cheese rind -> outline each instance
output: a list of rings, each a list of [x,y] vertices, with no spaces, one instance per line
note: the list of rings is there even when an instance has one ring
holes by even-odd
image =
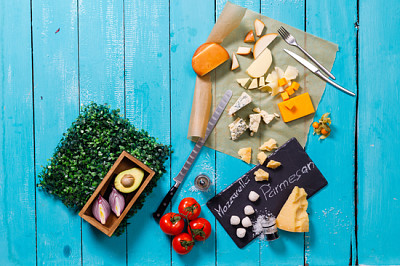
[[[311,114],[315,112],[310,96],[308,93],[304,93],[300,95],[292,98],[286,101],[278,103],[278,105],[282,118],[284,122],[289,122],[305,116]],[[288,109],[292,104],[292,108]]]
[[[248,148],[243,148],[238,151],[238,155],[240,156],[240,159],[249,164],[251,160],[251,147],[246,147]]]
[[[237,139],[247,130],[248,126],[244,120],[242,118],[238,117],[237,119],[228,126],[229,128],[232,140],[236,140]]]
[[[245,92],[243,92],[236,102],[234,104],[229,110],[229,115],[233,115],[234,114],[239,110],[247,105],[251,102],[252,102],[252,98]]]
[[[309,232],[309,220],[308,213],[306,212],[308,205],[307,199],[307,194],[304,189],[299,187],[295,186],[289,197],[282,208],[276,219],[276,224],[278,228],[286,231],[293,232]]]

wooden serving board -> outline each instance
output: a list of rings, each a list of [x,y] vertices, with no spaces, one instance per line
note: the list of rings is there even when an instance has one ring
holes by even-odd
[[[259,164],[246,173],[233,183],[207,202],[208,207],[224,228],[239,248],[242,248],[252,241],[257,235],[252,232],[252,227],[247,228],[246,234],[244,238],[238,238],[236,235],[236,229],[242,225],[234,226],[230,224],[230,219],[232,215],[239,216],[241,220],[245,217],[244,210],[245,206],[250,205],[255,209],[255,213],[249,216],[253,223],[254,223],[259,215],[271,214],[277,217],[281,209],[295,186],[304,188],[307,193],[309,198],[322,188],[327,185],[327,181],[296,139],[292,138],[267,158],[263,165]],[[271,174],[268,181],[257,182],[254,178],[254,172],[261,168]],[[270,160],[280,161],[282,164],[279,168],[273,169],[265,167]],[[261,196],[256,202],[252,202],[247,198],[251,190],[257,193]]]

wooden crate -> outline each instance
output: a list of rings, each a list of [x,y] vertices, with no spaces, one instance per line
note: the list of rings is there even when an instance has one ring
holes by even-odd
[[[122,221],[137,199],[154,176],[155,172],[127,152],[123,151],[102,181],[79,213],[82,218],[107,235],[112,237],[112,235]],[[104,225],[99,222],[92,214],[92,205],[100,193],[108,202],[108,197],[111,192],[115,177],[121,172],[135,167],[140,168],[144,171],[143,180],[138,189],[128,194],[122,193],[125,197],[125,208],[122,214],[118,217],[111,211],[110,215]]]

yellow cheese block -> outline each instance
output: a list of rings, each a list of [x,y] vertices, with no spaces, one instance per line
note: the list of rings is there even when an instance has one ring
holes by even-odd
[[[306,200],[307,194],[304,189],[299,187],[295,186],[293,190],[280,212],[276,219],[276,224],[278,228],[286,231],[293,232],[309,232],[309,222],[308,213],[306,212],[308,205],[307,198]]]
[[[300,95],[292,98],[283,102],[280,102],[278,105],[282,118],[284,122],[289,122],[294,120],[305,116],[311,114],[315,112],[311,99],[308,93],[304,93]]]

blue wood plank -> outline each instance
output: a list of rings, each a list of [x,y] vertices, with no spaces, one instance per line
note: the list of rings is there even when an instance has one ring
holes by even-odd
[[[30,1],[21,0],[17,1],[0,1],[0,199],[0,265],[31,265],[36,263],[35,200],[34,149],[33,124],[32,75],[30,17]]]
[[[306,261],[309,265],[336,264],[343,265],[355,262],[355,256],[351,256],[355,249],[355,231],[354,169],[356,97],[348,96],[331,86],[327,86],[315,116],[318,120],[324,113],[331,112],[333,133],[325,141],[318,141],[318,136],[313,136],[310,132],[306,150],[324,175],[328,181],[328,186],[309,201],[310,225],[310,231],[306,236],[306,247],[305,251]],[[354,25],[357,20],[357,0],[340,0],[335,2],[312,0],[307,0],[307,31],[320,37],[339,44],[339,51],[332,72],[336,76],[337,82],[352,91],[356,91],[356,46],[357,30]]]
[[[153,1],[125,1],[125,25],[126,101],[126,115],[137,128],[141,128],[146,130],[164,144],[170,144],[170,125],[169,50],[169,2],[165,0],[157,0]],[[157,182],[157,186],[147,198],[143,207],[129,222],[127,238],[127,261],[129,265],[148,265],[152,264],[167,265],[171,264],[171,256],[168,237],[162,233],[158,225],[152,218],[152,214],[156,209],[162,198],[170,188],[170,176],[169,171]],[[169,170],[169,161],[164,165]]]
[[[191,59],[194,52],[207,38],[212,28],[214,20],[214,1],[208,0],[204,1],[189,0],[185,1],[170,1],[170,5],[171,27],[170,31],[171,49],[171,142],[175,151],[172,157],[171,164],[171,168],[172,178],[178,174],[193,148],[194,144],[187,139],[187,135],[192,101],[196,76],[191,66]],[[172,212],[178,212],[178,206],[180,201],[186,197],[193,197],[198,201],[202,208],[200,216],[209,220],[212,226],[212,234],[204,243],[198,242],[190,253],[184,256],[179,255],[172,251],[172,264],[177,265],[215,265],[215,219],[204,203],[215,194],[215,186],[212,186],[208,192],[193,191],[194,181],[195,177],[201,173],[208,175],[213,180],[215,180],[215,151],[207,148],[203,148],[189,173],[179,189],[173,201],[172,208]]]
[[[217,230],[217,265],[230,265],[234,262],[237,265],[254,265],[260,263],[260,245],[258,240],[255,240],[244,248],[243,249],[239,249],[221,225],[217,222],[216,232]],[[251,168],[251,166],[237,159],[217,151],[216,159],[217,181],[216,192],[218,193],[232,183]],[[260,1],[246,1],[237,0],[231,2],[233,3],[245,7],[257,12],[260,12]],[[224,0],[219,0],[216,5],[217,17],[219,16],[225,5],[226,1]]]
[[[260,254],[262,264],[270,262],[274,264],[285,265],[299,265],[304,263],[304,234],[286,232],[279,229],[280,239],[269,243],[262,243]],[[262,0],[261,13],[264,15],[298,28],[304,30],[305,26],[304,22],[305,18],[304,8],[305,2],[304,0],[296,1],[284,1]]]
[[[105,103],[109,104],[113,108],[120,108],[124,114],[124,43],[123,20],[123,1],[101,0],[103,1],[87,1],[81,0],[79,4],[79,64],[80,96],[81,104],[87,104],[93,101],[101,104]],[[110,265],[121,265],[126,264],[126,233],[119,237],[109,237],[92,226],[83,220],[82,229],[82,258],[83,264]]]
[[[77,1],[58,2],[46,1],[33,1],[33,19],[34,83],[36,158],[37,171],[41,171],[40,166],[46,164],[46,159],[51,157],[57,144],[66,130],[79,113],[78,64]],[[37,264],[47,263],[61,265],[77,265],[81,263],[81,220],[76,213],[68,209],[58,200],[38,190],[36,199],[37,213]]]
[[[399,100],[398,83],[400,48],[397,42],[400,35],[399,27],[400,21],[399,15],[400,1],[387,1],[383,5],[382,1],[370,0],[368,1],[360,1],[359,12],[360,23],[359,48],[359,86],[360,90],[358,116],[359,120],[358,129],[358,183],[359,187],[358,222],[358,258],[360,264],[400,264],[400,256],[398,242],[400,235],[399,227],[400,209],[400,180],[398,176],[398,168],[399,164],[397,155],[400,145],[398,138],[398,104]]]

